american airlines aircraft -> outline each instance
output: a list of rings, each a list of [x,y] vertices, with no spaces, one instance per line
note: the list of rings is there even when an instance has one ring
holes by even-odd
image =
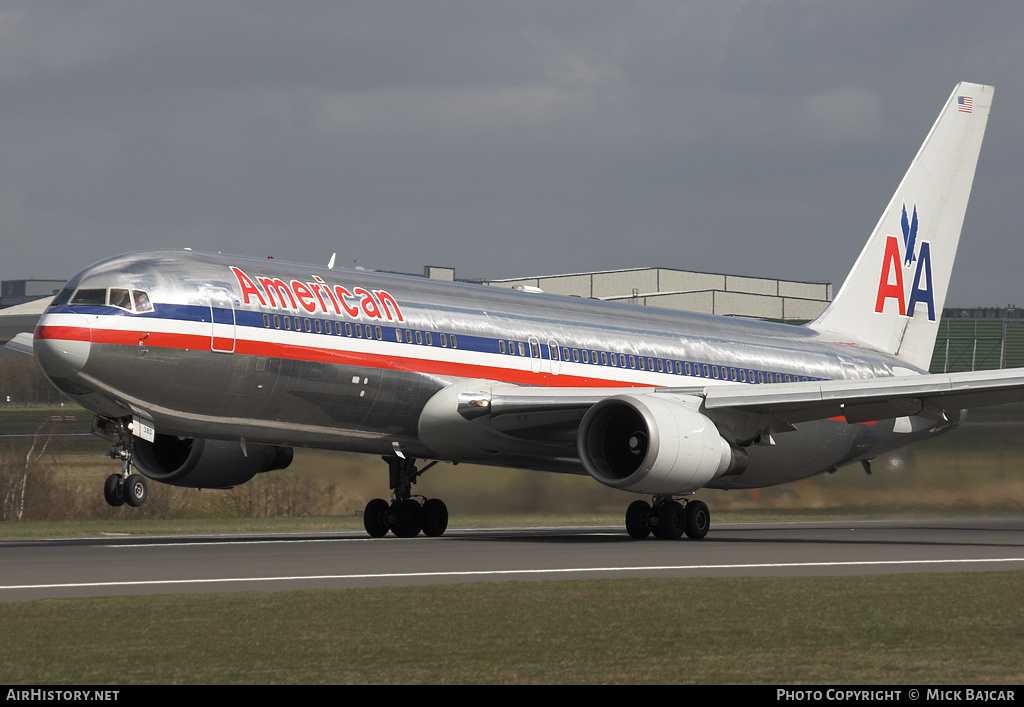
[[[624,524],[631,537],[703,538],[711,525],[707,504],[690,497],[701,488],[736,489],[777,485],[830,471],[951,430],[963,419],[965,407],[1024,400],[1024,369],[937,375],[927,373],[993,93],[992,87],[962,82],[951,95],[833,302],[817,320],[799,327],[384,274],[178,250],[135,253],[103,260],[74,276],[48,307],[33,334],[16,337],[14,346],[33,353],[47,376],[68,397],[95,414],[94,432],[110,440],[123,469],[105,481],[108,503],[142,505],[149,479],[186,487],[226,488],[289,464],[295,446],[380,454],[387,463],[393,500],[374,499],[365,507],[364,524],[370,536],[441,536],[448,524],[444,502],[413,495],[413,483],[438,461],[467,462],[589,475],[603,484],[651,498],[629,504]]]

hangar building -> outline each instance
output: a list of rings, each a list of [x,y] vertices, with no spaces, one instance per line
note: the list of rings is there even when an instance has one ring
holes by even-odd
[[[792,323],[801,323],[814,319],[826,308],[832,297],[832,285],[828,282],[806,282],[692,271],[655,267],[485,281],[489,286],[518,288],[535,287],[550,293],[674,309],[710,314],[753,318]]]

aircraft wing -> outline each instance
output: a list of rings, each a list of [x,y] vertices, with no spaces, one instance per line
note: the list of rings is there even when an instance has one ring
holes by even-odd
[[[458,410],[466,420],[487,416],[494,420],[507,416],[522,418],[540,414],[572,417],[573,412],[580,413],[601,400],[616,395],[669,394],[703,399],[703,409],[720,411],[735,410],[770,415],[792,423],[838,417],[854,422],[919,414],[940,416],[949,411],[1024,401],[1024,368],[883,378],[802,382],[761,385],[737,384],[664,388],[547,388],[486,385],[460,393]]]
[[[841,417],[852,423],[917,415],[942,421],[954,419],[960,409],[1024,401],[1024,368],[986,371],[883,378],[802,382],[757,385],[731,384],[669,388],[557,388],[523,387],[483,380],[464,381],[440,393],[428,404],[421,419],[421,434],[448,449],[454,439],[459,449],[463,443],[496,451],[512,451],[527,441],[537,450],[573,454],[578,426],[588,410],[605,399],[626,396],[641,400],[657,398],[697,410],[714,419],[724,437],[734,442],[748,441],[764,430],[780,431],[800,422]]]

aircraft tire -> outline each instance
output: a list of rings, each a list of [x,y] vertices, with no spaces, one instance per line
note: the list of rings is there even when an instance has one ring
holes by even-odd
[[[405,538],[412,538],[419,534],[422,529],[423,516],[422,507],[415,499],[403,499],[392,504],[391,513],[394,517],[391,526],[391,531],[396,537]]]
[[[707,505],[701,501],[690,501],[685,508],[685,532],[688,538],[696,540],[703,539],[708,533],[710,526],[710,513]]]
[[[125,503],[125,498],[122,490],[120,486],[121,479],[121,475],[115,473],[107,477],[104,486],[104,497],[109,506],[118,507]]]
[[[390,528],[387,517],[389,509],[389,504],[382,499],[372,499],[366,506],[364,510],[363,517],[364,528],[371,537],[377,538],[384,537]]]
[[[635,539],[645,539],[651,532],[650,518],[651,512],[651,506],[646,501],[638,500],[630,504],[627,509],[625,519],[626,530],[629,536]]]
[[[130,506],[137,508],[143,504],[149,496],[149,486],[146,482],[146,477],[141,474],[133,474],[124,480],[124,501]]]
[[[445,531],[448,524],[448,511],[444,502],[439,499],[427,499],[422,506],[422,529],[424,534],[429,537],[440,537]]]
[[[658,523],[654,530],[654,534],[659,538],[669,540],[677,540],[682,537],[685,527],[685,514],[682,504],[672,500],[664,502],[657,511],[658,515]]]

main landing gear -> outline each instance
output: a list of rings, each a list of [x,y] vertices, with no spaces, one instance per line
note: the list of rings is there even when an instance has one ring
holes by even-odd
[[[421,470],[417,470],[414,459],[395,456],[384,456],[384,461],[388,462],[390,483],[395,498],[390,504],[382,499],[373,499],[366,506],[363,514],[364,528],[371,537],[382,537],[390,531],[395,537],[408,538],[415,537],[421,532],[430,537],[438,537],[444,533],[448,524],[448,510],[442,500],[411,496],[411,487],[418,477],[437,463],[433,461]]]
[[[677,540],[685,533],[689,539],[704,539],[710,527],[710,513],[706,504],[697,500],[690,500],[683,503],[674,500],[669,496],[655,496],[653,506],[645,501],[641,500],[634,501],[627,509],[625,523],[627,532],[632,538],[643,539],[652,534],[661,539]]]
[[[106,478],[104,489],[104,496],[107,503],[114,508],[126,504],[135,507],[142,506],[148,496],[148,485],[145,477],[139,474],[131,474],[131,432],[123,421],[116,434],[116,441],[115,446],[111,447],[106,455],[113,459],[120,459],[122,464],[121,472],[112,474]]]

